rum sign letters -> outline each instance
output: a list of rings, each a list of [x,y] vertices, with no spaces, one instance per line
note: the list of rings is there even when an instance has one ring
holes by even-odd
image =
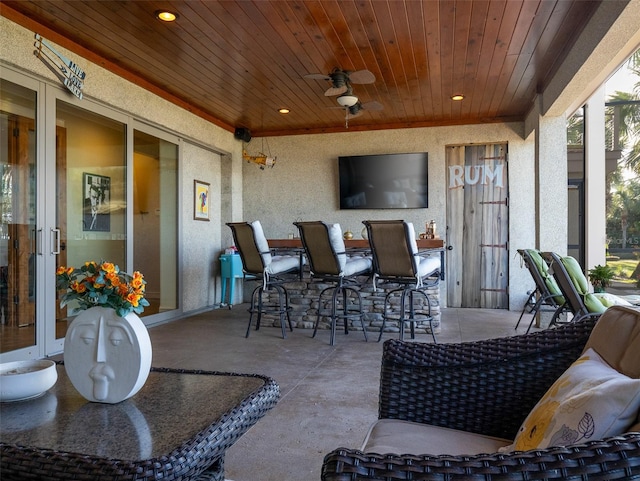
[[[487,164],[481,165],[465,166],[459,165],[449,166],[449,188],[452,189],[464,186],[464,184],[475,185],[479,183],[484,185],[494,183],[496,187],[501,188],[505,185],[503,183],[504,163],[497,163],[492,166]]]

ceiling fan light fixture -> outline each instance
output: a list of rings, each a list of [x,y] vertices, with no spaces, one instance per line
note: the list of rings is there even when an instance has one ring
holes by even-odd
[[[356,96],[350,95],[342,95],[337,98],[337,100],[338,104],[344,107],[350,107],[354,105],[358,102],[358,98]]]
[[[164,10],[157,10],[154,14],[157,19],[164,22],[172,22],[178,19],[178,15],[179,14]]]
[[[451,96],[451,100],[456,101],[460,101],[464,99],[464,95],[460,94],[455,94]]]

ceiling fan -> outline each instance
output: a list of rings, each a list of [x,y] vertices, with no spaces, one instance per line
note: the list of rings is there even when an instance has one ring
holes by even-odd
[[[336,100],[340,107],[332,107],[345,110],[345,127],[348,128],[348,123],[349,117],[355,117],[363,113],[364,110],[383,110],[383,105],[376,101],[362,103],[358,97],[354,95],[353,91],[352,84],[367,84],[376,82],[374,74],[367,70],[351,71],[346,71],[336,68],[329,75],[319,74],[307,74],[305,78],[331,81],[331,87],[325,91],[325,96],[338,96]]]
[[[370,84],[375,82],[375,77],[373,73],[367,70],[349,71],[343,70],[335,67],[332,72],[327,75],[318,73],[305,75],[305,78],[320,80],[326,80],[331,82],[331,87],[325,91],[325,96],[332,96],[341,95],[347,92],[351,84]]]

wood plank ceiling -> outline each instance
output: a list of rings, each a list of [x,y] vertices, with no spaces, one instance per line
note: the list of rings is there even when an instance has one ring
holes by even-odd
[[[151,1],[3,0],[0,13],[50,40],[232,131],[237,126],[249,128],[254,136],[366,130],[521,120],[530,108],[536,93],[543,89],[601,0],[404,0],[314,0]],[[328,74],[336,67],[351,71],[369,69],[376,77],[375,83],[353,85],[355,94],[366,108],[345,127],[345,111],[337,107],[336,98],[323,95],[330,82],[305,78],[308,73]],[[168,25],[154,18],[154,12],[163,8],[179,14],[177,21]],[[368,101],[382,104],[383,110],[366,109]],[[465,99],[455,103],[450,97],[461,92]],[[277,113],[280,106],[291,109],[288,115]]]

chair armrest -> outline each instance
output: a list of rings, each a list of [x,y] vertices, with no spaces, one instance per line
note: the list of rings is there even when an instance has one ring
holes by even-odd
[[[389,340],[384,343],[380,383],[379,418],[401,419],[504,438],[513,439],[521,424],[534,406],[558,377],[579,357],[596,321],[592,319],[585,320],[532,334],[455,344],[430,344]]]
[[[322,471],[322,481],[404,480],[415,479],[435,481],[476,480],[488,481],[495,480],[583,480],[629,480],[640,476],[640,433],[629,433],[622,436],[594,441],[584,444],[533,451],[486,454],[471,456],[448,456],[406,455],[364,453],[360,451],[340,448],[325,456]]]

